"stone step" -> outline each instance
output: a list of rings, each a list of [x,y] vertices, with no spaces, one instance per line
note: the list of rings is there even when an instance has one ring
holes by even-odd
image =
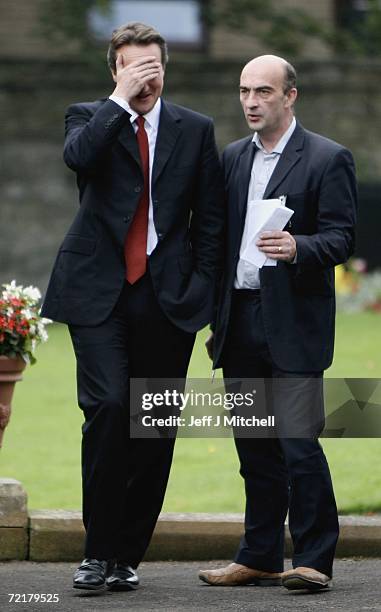
[[[27,512],[27,496],[21,484],[15,480],[2,478],[0,482],[0,560],[25,559],[36,561],[78,561],[83,557],[84,531],[80,512],[64,510],[38,510]],[[144,560],[159,561],[171,560],[178,561],[228,559],[233,557],[243,530],[243,515],[223,513],[219,514],[201,513],[161,513],[152,540]],[[360,515],[339,516],[341,533],[337,549],[337,557],[381,557],[381,515],[364,516]],[[286,523],[285,527],[286,545],[286,556],[290,556],[292,548],[289,530]]]

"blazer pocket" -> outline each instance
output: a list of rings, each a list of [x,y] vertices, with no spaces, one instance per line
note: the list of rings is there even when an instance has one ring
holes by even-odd
[[[68,235],[64,240],[61,247],[60,252],[70,252],[82,254],[87,255],[91,255],[95,250],[96,244],[96,240],[80,236]]]
[[[317,295],[330,297],[334,295],[334,288],[330,280],[323,271],[320,271],[313,273],[309,271],[307,272],[297,273],[292,280],[293,280],[294,289],[297,294],[304,295]]]

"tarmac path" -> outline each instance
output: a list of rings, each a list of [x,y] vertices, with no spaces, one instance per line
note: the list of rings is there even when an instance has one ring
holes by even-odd
[[[381,559],[342,559],[336,561],[333,589],[319,593],[291,592],[282,587],[212,587],[200,582],[196,575],[199,568],[223,566],[227,562],[145,562],[139,568],[141,586],[134,592],[114,592],[106,591],[96,594],[75,590],[71,587],[72,573],[78,565],[73,563],[43,563],[10,561],[0,563],[0,612],[94,612],[134,610],[148,612],[234,612],[284,612],[289,611],[318,612],[343,611],[350,612],[381,611]],[[10,593],[19,594],[57,594],[58,602],[23,602],[20,596],[20,602],[10,601]],[[286,570],[291,565],[287,561]]]

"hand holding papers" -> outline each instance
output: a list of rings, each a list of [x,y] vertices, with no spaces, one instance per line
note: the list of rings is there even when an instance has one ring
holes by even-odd
[[[277,265],[277,261],[266,257],[266,255],[257,248],[256,242],[263,231],[269,231],[282,230],[295,212],[284,205],[284,198],[281,199],[253,200],[248,203],[247,218],[245,229],[246,236],[243,237],[243,243],[247,245],[243,252],[240,254],[241,258],[261,269],[264,265]]]

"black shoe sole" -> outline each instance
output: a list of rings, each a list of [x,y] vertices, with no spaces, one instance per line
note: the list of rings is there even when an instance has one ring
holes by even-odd
[[[124,582],[119,582],[108,584],[106,583],[108,590],[115,591],[131,591],[135,590],[138,586],[138,584],[135,585]]]
[[[99,591],[105,589],[105,584],[99,585],[95,585],[77,584],[73,584],[73,588],[83,590]]]

